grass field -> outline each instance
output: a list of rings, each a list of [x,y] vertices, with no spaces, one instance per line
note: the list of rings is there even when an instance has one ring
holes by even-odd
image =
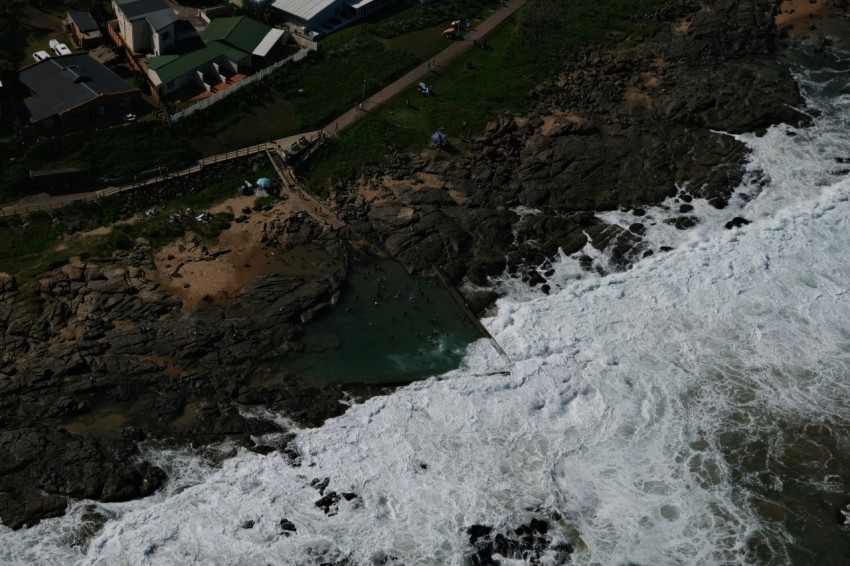
[[[426,147],[433,132],[439,129],[448,135],[457,150],[465,146],[457,141],[460,136],[480,135],[485,125],[498,113],[520,111],[525,107],[527,92],[543,79],[553,76],[567,58],[590,42],[615,40],[621,43],[655,31],[655,24],[632,19],[631,15],[645,12],[664,3],[660,0],[534,0],[485,39],[490,49],[472,49],[450,64],[428,74],[424,79],[433,89],[433,96],[422,96],[414,84],[346,132],[333,147],[318,154],[307,172],[309,183],[318,191],[335,178],[357,174],[364,166],[378,161],[377,152],[393,147],[408,151],[418,151]],[[385,132],[379,142],[375,132]],[[425,30],[410,35],[429,33]]]
[[[260,83],[249,86],[206,110],[199,112],[176,124],[174,130],[199,151],[206,154],[218,153],[261,142],[323,127],[343,110],[357,103],[363,94],[364,80],[367,95],[419,63],[415,56],[396,49],[388,49],[379,41],[366,37],[354,46],[325,51],[294,66],[284,68]]]

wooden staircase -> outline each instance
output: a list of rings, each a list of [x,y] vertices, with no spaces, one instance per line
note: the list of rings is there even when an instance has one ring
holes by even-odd
[[[276,148],[267,147],[266,152],[275,170],[278,174],[284,184],[288,188],[292,188],[298,184],[291,169],[288,165],[278,149]]]

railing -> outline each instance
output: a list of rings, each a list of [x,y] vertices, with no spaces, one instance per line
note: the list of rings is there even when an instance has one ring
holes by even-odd
[[[4,217],[41,211],[45,211],[64,207],[77,202],[82,202],[87,199],[78,198],[73,200],[59,203],[54,202],[50,203],[36,204],[25,206],[16,206],[5,209],[0,209],[0,217]]]
[[[238,158],[256,154],[265,151],[269,144],[264,143],[221,154],[215,155],[199,160],[195,164],[175,172],[165,172],[153,177],[116,187],[110,187],[96,192],[96,198],[100,198],[110,196],[135,189],[160,183],[161,182],[195,173],[201,171],[205,166],[224,162]]]
[[[172,114],[170,118],[172,123],[176,122],[186,117],[199,110],[205,109],[247,85],[264,78],[281,67],[290,62],[296,62],[305,58],[309,53],[310,49],[303,49],[294,54],[267,67],[231,86],[222,91],[215,93],[190,107]]]
[[[264,143],[243,148],[233,151],[204,158],[185,168],[172,172],[165,168],[141,173],[145,178],[121,185],[87,193],[83,198],[81,194],[72,200],[66,200],[22,206],[14,205],[10,206],[5,209],[0,208],[0,217],[12,216],[18,214],[25,214],[33,212],[50,210],[64,207],[76,202],[81,202],[110,196],[144,187],[158,184],[165,181],[199,172],[206,166],[256,154],[266,151],[270,144]],[[148,176],[152,171],[158,171],[156,175]]]

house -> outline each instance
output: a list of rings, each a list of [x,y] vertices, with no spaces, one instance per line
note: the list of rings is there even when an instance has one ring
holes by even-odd
[[[100,123],[117,121],[132,110],[141,98],[140,91],[129,84],[112,71],[95,60],[87,54],[74,54],[58,57],[52,57],[28,66],[17,73],[18,81],[28,89],[31,96],[23,101],[32,134],[53,134],[81,127],[94,122]]]
[[[272,0],[271,4],[285,20],[305,29],[323,33],[327,33],[355,21],[384,6],[391,4],[395,0]]]
[[[243,16],[214,19],[200,34],[202,47],[180,55],[164,55],[147,59],[148,76],[160,96],[165,96],[187,85],[194,84],[208,91],[240,72],[240,68],[249,71],[260,66],[278,45],[286,42],[290,36],[287,31],[272,27]]]
[[[175,45],[175,23],[178,19],[176,14],[165,0],[112,0],[112,5],[116,15],[119,34],[130,51],[139,54],[150,54],[158,55],[169,52]]]
[[[89,13],[71,9],[67,13],[67,17],[65,21],[65,27],[68,34],[72,39],[78,48],[86,50],[91,49],[101,43],[102,39],[102,35],[99,27]]]

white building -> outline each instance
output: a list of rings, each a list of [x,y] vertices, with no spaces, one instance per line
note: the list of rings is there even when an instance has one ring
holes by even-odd
[[[323,33],[327,33],[357,20],[382,7],[394,2],[394,0],[272,0],[271,4],[281,15],[287,21],[310,30]]]
[[[202,45],[190,52],[152,57],[147,60],[147,75],[161,97],[193,83],[209,91],[233,84],[229,79],[243,70],[246,74],[269,63],[266,57],[274,57],[275,47],[285,44],[290,36],[289,32],[240,16],[213,19],[207,28],[199,34]]]
[[[158,55],[166,53],[175,46],[175,32],[174,25],[178,17],[165,0],[112,0],[112,5],[117,17],[119,32],[129,49],[136,53]]]

